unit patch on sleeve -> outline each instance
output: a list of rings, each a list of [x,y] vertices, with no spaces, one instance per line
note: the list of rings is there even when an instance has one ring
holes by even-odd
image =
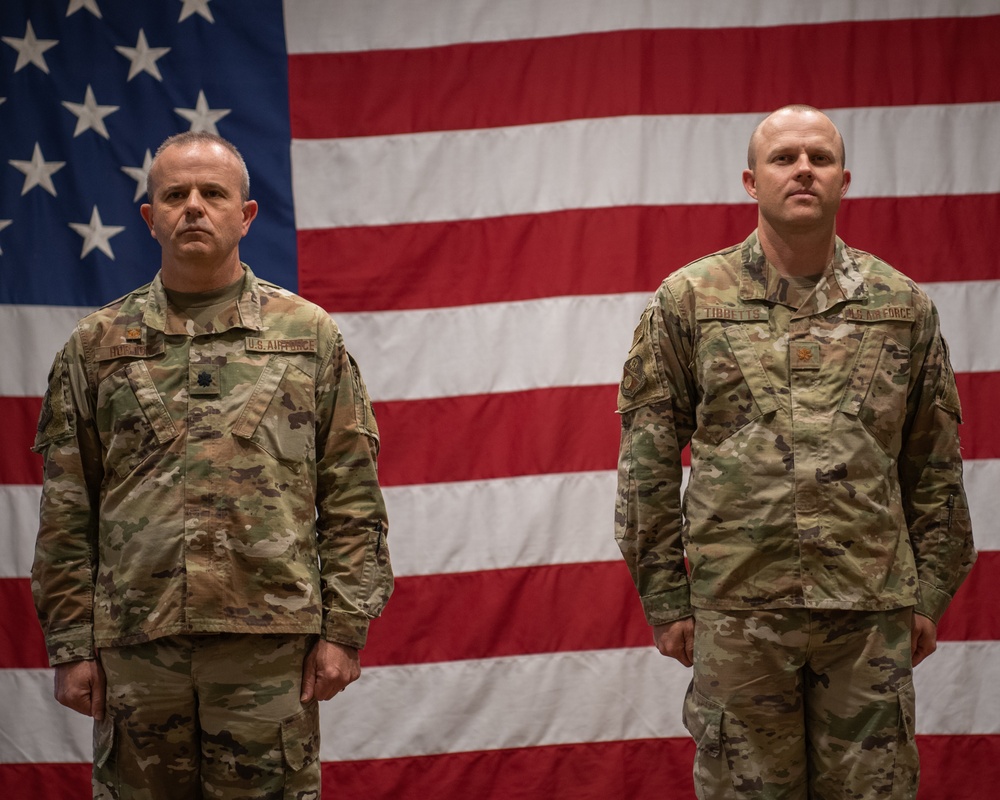
[[[646,382],[646,378],[644,372],[643,360],[641,356],[637,355],[628,359],[625,363],[623,377],[621,383],[621,391],[623,396],[632,399],[642,389]]]

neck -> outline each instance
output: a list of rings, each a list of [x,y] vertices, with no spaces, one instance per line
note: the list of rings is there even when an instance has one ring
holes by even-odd
[[[813,276],[823,272],[833,255],[835,246],[835,229],[833,225],[819,230],[813,229],[801,231],[778,231],[762,218],[758,219],[758,238],[765,256],[770,264],[781,274],[787,276]]]
[[[161,261],[161,277],[164,287],[175,291],[187,293],[200,293],[207,292],[227,286],[233,283],[243,275],[243,268],[237,254],[221,263],[211,264],[187,261],[183,262]]]

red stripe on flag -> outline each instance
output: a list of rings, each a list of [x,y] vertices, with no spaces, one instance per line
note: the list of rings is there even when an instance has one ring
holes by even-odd
[[[433,662],[583,650],[652,646],[652,638],[624,561],[588,563],[398,578],[393,599],[380,619],[375,622],[362,659],[367,666]],[[456,603],[454,598],[475,598],[475,614],[470,616],[467,603]],[[412,631],[433,631],[433,635],[413,636]],[[600,609],[600,624],[595,624],[594,609]]]
[[[385,486],[477,480],[535,474],[605,470],[615,468],[621,425],[615,413],[617,386],[599,385],[378,403],[374,405],[384,443],[379,462],[380,483]]]
[[[589,563],[398,578],[393,602],[373,626],[364,661],[369,665],[394,665],[554,652],[651,646],[651,634],[623,561]],[[940,640],[1000,640],[1000,551],[981,552],[979,562],[944,617],[938,634]],[[476,617],[470,619],[466,606],[453,602],[456,597],[476,597]],[[434,636],[412,637],[413,630],[435,630]],[[593,608],[601,608],[601,625],[594,626]],[[587,604],[579,604],[579,597],[587,597]]]
[[[1000,761],[1000,735],[921,735],[916,737],[921,760],[920,782],[917,800],[983,800],[996,797],[1000,773],[996,766]]]
[[[526,475],[615,469],[620,428],[615,409],[617,386],[602,385],[375,403],[384,444],[380,460],[380,481],[387,486],[486,479]],[[1000,394],[1000,372],[958,373],[957,380],[964,411],[962,437],[966,459],[1000,459],[1000,429],[991,424],[990,398]],[[8,446],[0,450],[0,484],[38,484],[41,480],[40,459],[30,452],[34,423],[26,430],[24,424],[10,426]],[[0,415],[36,419],[41,399],[0,397]]]
[[[616,469],[620,426],[615,410],[617,386],[597,386],[553,388],[520,392],[376,403],[376,411],[385,442],[380,459],[380,481],[387,486],[511,477],[521,475]],[[966,422],[962,431],[966,459],[1000,459],[1000,428],[991,424],[991,398],[1000,396],[1000,372],[962,373],[957,376]]]
[[[91,765],[87,763],[2,763],[0,767],[0,796],[13,800],[88,800],[93,797],[91,785]],[[32,724],[29,720],[21,724]]]
[[[1000,395],[1000,372],[956,373],[956,382],[961,402],[963,414],[963,424],[960,430],[963,458],[967,460],[972,459],[993,459],[1000,458],[1000,426],[995,424],[995,411],[992,400]]]
[[[401,800],[460,797],[481,800],[508,800],[534,798],[571,798],[575,800],[682,800],[695,798],[691,773],[694,745],[687,737],[605,742],[470,752],[381,760],[323,763],[324,785],[337,787],[337,794],[345,797],[390,798]],[[679,714],[681,709],[663,709],[663,713]],[[453,791],[445,787],[462,787]]]
[[[984,102],[1000,99],[1000,86],[993,71],[994,43],[1000,39],[1000,17],[876,21],[759,28],[682,30],[636,30],[398,50],[291,55],[288,63],[292,138],[316,139],[494,127],[622,115],[763,113],[790,102],[807,101],[822,108]],[[822,55],[803,69],[803,53],[816,53],[820,41]],[[766,70],[747,67],[766,62]]]
[[[301,294],[332,312],[446,307],[574,295],[612,294],[639,291],[651,293],[668,273],[697,257],[743,240],[756,223],[756,208],[750,204],[721,206],[633,206],[518,215],[488,219],[298,231]],[[329,280],[329,264],[337,264],[337,281]]]
[[[11,668],[43,668],[49,666],[44,639],[35,611],[28,578],[0,578],[0,608],[4,609],[0,617],[0,669]]]
[[[298,231],[301,294],[332,313],[433,308],[577,295],[652,292],[667,275],[692,260],[742,241],[756,224],[755,205],[637,206],[576,210],[472,220]],[[847,200],[838,218],[838,232],[851,245],[878,255],[918,282],[997,279],[997,271],[989,237],[980,236],[982,219],[1000,218],[1000,194]],[[923,232],[921,236],[898,236],[903,229]],[[330,280],[330,264],[336,264],[336,280]]]
[[[32,397],[0,396],[0,418],[4,424],[3,445],[0,449],[0,484],[28,485],[41,483],[42,473],[41,458],[31,452],[41,406],[41,397]]]
[[[368,667],[573,651],[651,646],[651,636],[624,562],[594,562],[397,578],[394,598],[381,618],[374,623],[363,660]],[[940,641],[995,640],[1000,638],[1000,551],[985,551],[943,619],[937,633]],[[28,578],[0,580],[0,602],[8,612],[0,616],[0,668],[41,668],[47,666],[44,644],[32,604]],[[470,618],[466,604],[453,602],[456,597],[476,597],[476,618]],[[593,608],[601,608],[601,625],[594,625]],[[412,631],[434,631],[434,636],[413,636]],[[578,603],[579,597],[587,597],[587,604]]]
[[[666,738],[457,753],[418,757],[323,763],[324,796],[391,797],[395,800],[420,800],[442,796],[442,786],[461,786],[461,796],[487,800],[571,796],[576,800],[657,800],[666,797],[683,800],[694,800],[691,770],[695,743],[686,738]],[[917,736],[922,763],[919,800],[966,800],[991,797],[996,783],[995,770],[983,766],[1000,763],[1000,736],[974,735],[950,736]],[[0,765],[0,794],[7,797],[58,798],[62,800],[88,800],[91,796],[89,763],[8,763]],[[662,713],[680,713],[665,708]]]
[[[979,553],[977,562],[972,571],[955,596],[938,627],[937,636],[939,641],[1000,640],[1000,551],[984,551]],[[983,520],[983,524],[993,524],[994,520]]]

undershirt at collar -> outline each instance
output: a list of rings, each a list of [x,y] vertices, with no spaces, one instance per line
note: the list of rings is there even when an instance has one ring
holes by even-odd
[[[205,329],[211,321],[216,318],[218,314],[238,299],[242,290],[245,275],[241,275],[237,280],[230,284],[222,287],[204,292],[183,292],[163,287],[169,303],[172,308],[190,318],[198,328]]]

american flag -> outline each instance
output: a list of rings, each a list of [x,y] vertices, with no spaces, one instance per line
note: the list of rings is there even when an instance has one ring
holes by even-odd
[[[800,101],[827,109],[844,134],[854,179],[837,230],[852,245],[878,254],[923,284],[940,308],[963,401],[967,485],[981,558],[941,625],[939,652],[916,670],[923,800],[991,798],[1000,779],[1000,441],[990,410],[1000,391],[1000,264],[996,235],[1000,211],[1000,2],[996,0],[823,0],[252,0],[3,0],[0,12],[0,376],[0,796],[14,798],[89,797],[90,721],[56,705],[28,582],[42,474],[30,447],[50,361],[82,314],[149,280],[160,255],[138,214],[151,152],[166,135],[189,129],[216,130],[243,150],[261,212],[240,252],[257,273],[320,303],[338,321],[376,402],[397,589],[384,617],[373,625],[361,681],[323,708],[324,795],[401,800],[691,799],[691,746],[679,718],[688,672],[655,652],[612,532],[617,441],[616,386],[639,312],[662,278],[689,260],[744,239],[756,215],[739,182],[749,133],[765,112]]]

